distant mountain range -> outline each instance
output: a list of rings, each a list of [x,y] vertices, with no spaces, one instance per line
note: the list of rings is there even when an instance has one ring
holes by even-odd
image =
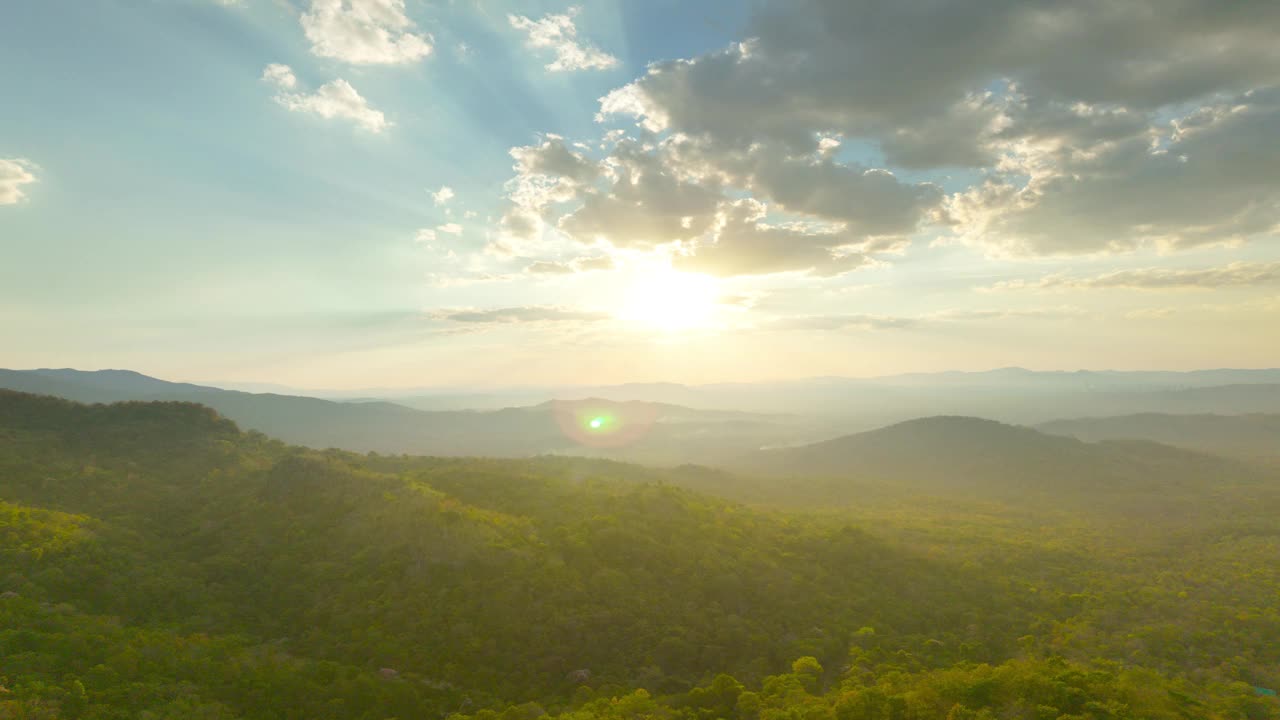
[[[0,387],[92,403],[132,400],[188,401],[207,405],[242,426],[294,444],[388,454],[523,456],[542,454],[575,454],[660,464],[731,464],[749,456],[761,464],[792,462],[788,449],[753,457],[759,448],[783,448],[835,438],[833,446],[813,446],[804,457],[805,469],[826,471],[837,467],[835,448],[854,442],[843,436],[917,418],[944,415],[974,416],[1027,425],[1045,423],[1040,430],[1087,440],[1147,439],[1186,448],[1254,458],[1267,456],[1280,436],[1273,417],[1280,417],[1280,370],[1220,370],[1189,372],[1040,372],[1008,368],[980,373],[944,373],[869,379],[820,378],[791,382],[689,386],[662,383],[567,389],[550,398],[531,390],[517,397],[498,394],[329,399],[272,393],[252,393],[194,384],[169,382],[126,370],[83,371],[70,369],[0,370]],[[895,434],[926,426],[908,425],[885,435],[872,435],[876,448],[892,447]],[[1053,421],[1076,416],[1114,417],[1110,420]],[[527,402],[524,406],[489,407],[502,399]],[[860,462],[865,464],[879,451],[872,447]],[[476,408],[430,409],[462,403]],[[600,416],[600,428],[586,425]]]
[[[1174,446],[1236,457],[1263,459],[1280,459],[1280,414],[1251,414],[1231,415],[1197,414],[1183,415],[1144,413],[1133,415],[1056,420],[1036,426],[1046,433],[1068,436],[1088,441],[1128,439],[1148,440]]]
[[[804,446],[759,451],[740,458],[731,468],[757,480],[745,486],[760,497],[776,501],[783,495],[804,503],[834,505],[855,503],[867,494],[887,490],[956,498],[1026,503],[1058,502],[1105,513],[1167,511],[1178,499],[1256,487],[1260,483],[1276,484],[1274,473],[1236,460],[1146,441],[1118,440],[1090,442],[972,417],[930,417]],[[1211,514],[1210,510],[1198,507],[1189,509]]]
[[[127,401],[184,401],[207,405],[243,427],[292,443],[318,448],[331,447],[384,454],[522,456],[553,453],[589,455],[658,463],[678,463],[698,459],[704,461],[733,455],[770,443],[799,441],[805,431],[793,418],[685,408],[666,404],[592,399],[568,402],[551,400],[534,406],[481,411],[423,411],[384,401],[341,402],[310,397],[234,391],[192,384],[168,382],[126,370],[83,371],[62,369],[54,370],[0,370],[0,388],[91,403]],[[595,428],[586,425],[599,416],[602,426]],[[609,442],[620,435],[627,443]]]
[[[470,390],[466,392],[382,389],[332,394],[325,397],[381,399],[424,410],[488,409],[533,405],[553,399],[605,398],[620,401],[660,402],[694,408],[794,414],[826,418],[838,432],[872,428],[917,417],[945,414],[973,415],[1026,425],[1072,416],[1129,414],[1144,412],[1199,413],[1280,413],[1280,369],[1230,369],[1183,372],[1108,371],[1042,372],[1013,367],[981,372],[952,372],[900,375],[866,379],[830,377],[791,381],[694,385],[667,383],[641,383],[604,386]]]

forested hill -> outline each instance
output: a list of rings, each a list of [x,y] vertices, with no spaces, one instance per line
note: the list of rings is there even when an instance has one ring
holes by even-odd
[[[1234,460],[1145,441],[1088,442],[973,417],[933,417],[909,421],[876,430],[809,445],[760,451],[740,458],[733,466],[749,475],[776,478],[751,485],[761,497],[771,497],[769,487],[800,499],[837,503],[857,502],[869,485],[906,492],[1041,505],[1065,505],[1102,512],[1148,508],[1181,497],[1192,501],[1185,509],[1203,512],[1203,497],[1236,490],[1247,492],[1260,485],[1274,484],[1276,475]]]
[[[744,507],[674,487],[690,471],[667,473],[610,462],[568,459],[506,460],[406,458],[305,450],[238,429],[206,408],[181,402],[86,406],[47,397],[0,393],[0,717],[212,719],[415,718],[467,713],[483,720],[533,720],[547,713],[593,718],[886,720],[900,717],[1271,718],[1280,706],[1252,688],[1276,686],[1279,578],[1273,563],[1278,534],[1246,524],[1199,545],[1213,555],[1128,556],[1115,537],[1092,547],[1088,535],[991,538],[990,533],[907,542],[894,527],[962,527],[971,521],[956,514],[931,519],[924,504],[909,518],[853,522],[843,514],[813,516]]]
[[[199,405],[168,403],[91,406],[7,392],[0,394],[0,489],[9,513],[22,521],[21,537],[6,536],[6,565],[4,610],[57,626],[54,635],[103,632],[96,625],[116,617],[115,634],[163,626],[173,637],[144,636],[164,657],[160,667],[122,666],[111,659],[125,648],[99,648],[83,658],[34,657],[73,640],[23,634],[9,638],[2,667],[12,683],[29,673],[59,685],[73,673],[88,691],[107,693],[120,681],[145,682],[160,703],[175,672],[209,671],[211,686],[236,681],[192,655],[187,643],[212,643],[253,663],[297,663],[309,673],[349,674],[353,682],[386,666],[413,679],[414,702],[455,710],[464,699],[537,697],[564,690],[568,672],[585,669],[600,682],[678,690],[717,670],[758,678],[805,654],[840,662],[854,631],[869,625],[905,644],[969,627],[982,612],[995,611],[1002,621],[965,636],[974,653],[998,657],[1029,627],[1030,615],[1001,603],[989,585],[945,564],[923,560],[838,523],[799,523],[649,482],[624,482],[629,471],[646,480],[652,471],[609,463],[382,459],[290,448],[259,435],[246,435]],[[197,694],[245,713],[229,694],[210,687]],[[332,690],[318,684],[307,707],[322,708]],[[911,600],[927,597],[948,600],[914,608]],[[104,662],[114,670],[100,679],[94,667]]]

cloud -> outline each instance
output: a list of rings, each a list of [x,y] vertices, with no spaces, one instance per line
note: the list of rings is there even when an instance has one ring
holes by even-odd
[[[570,149],[559,135],[547,134],[539,144],[512,148],[509,153],[515,161],[513,168],[515,175],[506,186],[512,206],[504,213],[501,224],[507,234],[519,238],[532,238],[542,226],[544,211],[551,205],[572,200],[601,174],[599,166],[583,154]]]
[[[515,307],[488,309],[446,309],[430,313],[433,319],[462,323],[503,324],[528,323],[580,322],[592,322],[604,320],[612,317],[606,313],[551,306],[519,306]]]
[[[513,149],[516,175],[507,187],[513,206],[504,217],[504,229],[512,236],[531,239],[548,225],[582,244],[608,243],[614,247],[647,250],[680,244],[677,255],[683,267],[724,276],[809,271],[823,275],[839,274],[870,263],[869,252],[899,251],[943,197],[940,189],[931,183],[905,183],[887,171],[834,162],[829,158],[791,158],[757,148],[717,154],[715,149],[685,136],[674,136],[654,145],[615,135],[611,151],[599,161],[571,148],[561,137],[548,136],[541,144]],[[759,221],[771,210],[811,220],[769,225]],[[745,200],[732,199],[743,194],[754,196]],[[753,197],[770,199],[770,207]]]
[[[770,226],[762,222],[767,209],[762,203],[749,199],[729,203],[721,208],[716,229],[711,239],[697,244],[685,255],[676,256],[672,265],[678,269],[720,276],[755,275],[794,271],[809,272],[822,276],[837,275],[873,262],[868,256],[848,248],[858,240],[843,230],[827,231],[813,231],[800,226]]]
[[[764,0],[754,15],[741,42],[702,56],[654,63],[643,77],[602,97],[599,120],[630,116],[644,131],[694,148],[697,173],[788,210],[857,225],[895,222],[906,233],[921,209],[930,214],[942,198],[939,189],[913,186],[856,187],[867,168],[839,160],[831,139],[879,153],[889,167],[943,173],[960,166],[984,171],[978,184],[954,193],[931,217],[956,238],[993,254],[1023,256],[1127,251],[1147,244],[1169,249],[1245,241],[1280,229],[1280,144],[1273,141],[1280,122],[1280,4],[1142,0],[1034,4],[1001,0],[976,5],[960,0],[889,4],[867,0]],[[897,203],[895,215],[876,199],[879,191]]]
[[[778,318],[764,324],[762,329],[773,330],[818,330],[825,331],[854,329],[865,330],[878,330],[901,329],[915,326],[920,322],[917,318],[856,314],[844,315],[819,315],[797,316]]]
[[[607,256],[583,257],[576,258],[567,262],[539,260],[532,263],[525,268],[524,272],[531,274],[560,275],[603,270],[611,270],[616,266],[612,257]]]
[[[316,56],[336,59],[353,64],[397,64],[417,61],[432,52],[432,40],[429,35],[416,32],[415,23],[406,15],[404,0],[311,0],[310,9],[301,16],[301,24]]]
[[[1085,310],[1072,306],[1054,307],[987,309],[956,309],[941,311],[927,316],[928,320],[941,321],[970,321],[1001,320],[1019,318],[1062,319],[1083,317],[1089,314]]]
[[[1181,269],[1152,267],[1117,271],[1091,277],[1074,277],[1063,274],[1048,275],[1032,282],[1017,280],[1000,282],[986,290],[1020,290],[1025,289],[1058,290],[1107,289],[1115,288],[1149,290],[1213,289],[1220,288],[1280,284],[1280,262],[1235,262],[1222,267],[1211,268]]]
[[[1243,95],[1184,114],[1160,129],[1150,128],[1072,148],[1055,143],[1024,149],[1010,159],[1010,172],[1031,177],[1025,184],[1007,176],[998,176],[948,199],[943,215],[965,241],[1005,255],[1051,255],[1132,250],[1146,243],[1172,250],[1214,244],[1239,243],[1256,236],[1274,234],[1280,227],[1280,180],[1273,169],[1280,166],[1280,143],[1275,142],[1276,127],[1280,127],[1280,92],[1280,88]]]
[[[1063,306],[1055,307],[1012,309],[952,309],[914,316],[890,316],[867,314],[843,314],[796,316],[776,318],[763,324],[762,328],[768,330],[890,330],[923,327],[942,323],[998,321],[1016,319],[1071,319],[1088,316],[1087,312],[1077,307]]]
[[[532,274],[555,275],[572,274],[576,271],[570,264],[553,261],[536,261],[525,267],[525,272]]]
[[[28,160],[16,158],[14,159],[0,159],[0,205],[10,205],[20,203],[27,198],[22,186],[34,183],[38,180],[35,173],[36,166]]]
[[[449,203],[455,196],[454,191],[448,186],[442,186],[438,191],[431,193],[435,205],[440,206]]]
[[[536,49],[553,49],[556,58],[544,67],[553,72],[593,69],[609,69],[618,65],[618,59],[592,46],[579,42],[573,18],[582,8],[572,6],[563,14],[549,14],[536,21],[524,16],[508,15],[508,20],[512,28],[527,33],[526,46]]]
[[[463,231],[463,227],[456,223],[447,223],[441,225],[436,228],[437,231],[456,235],[460,235]]]
[[[341,118],[350,120],[370,132],[379,133],[391,126],[381,111],[371,108],[366,100],[345,80],[337,79],[321,86],[313,93],[288,92],[298,86],[296,77],[288,66],[279,64],[270,64],[266,68],[261,79],[277,87],[276,102],[291,111],[315,114],[323,118]]]

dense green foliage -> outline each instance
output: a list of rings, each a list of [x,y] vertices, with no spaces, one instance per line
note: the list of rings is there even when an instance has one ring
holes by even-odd
[[[467,714],[481,720],[567,717],[735,718],[1280,718],[1280,704],[1254,689],[1280,686],[1280,538],[1275,487],[1247,479],[1248,496],[1180,483],[1178,492],[1229,505],[1196,524],[1176,515],[1146,517],[1142,532],[1045,507],[931,501],[868,490],[864,503],[825,512],[756,509],[682,489],[680,484],[729,489],[730,476],[695,468],[655,471],[612,462],[553,458],[506,460],[408,458],[304,450],[248,433],[195,404],[86,405],[0,392],[0,718],[412,718]]]

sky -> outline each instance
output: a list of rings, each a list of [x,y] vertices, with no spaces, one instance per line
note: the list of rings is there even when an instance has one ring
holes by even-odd
[[[1179,369],[1280,366],[1280,4],[1269,0],[910,1],[832,0],[604,0],[588,2],[469,0],[18,0],[0,10],[0,367],[128,368],[173,380],[276,383],[317,388],[534,385],[664,381],[694,383],[1022,366],[1037,369]]]

